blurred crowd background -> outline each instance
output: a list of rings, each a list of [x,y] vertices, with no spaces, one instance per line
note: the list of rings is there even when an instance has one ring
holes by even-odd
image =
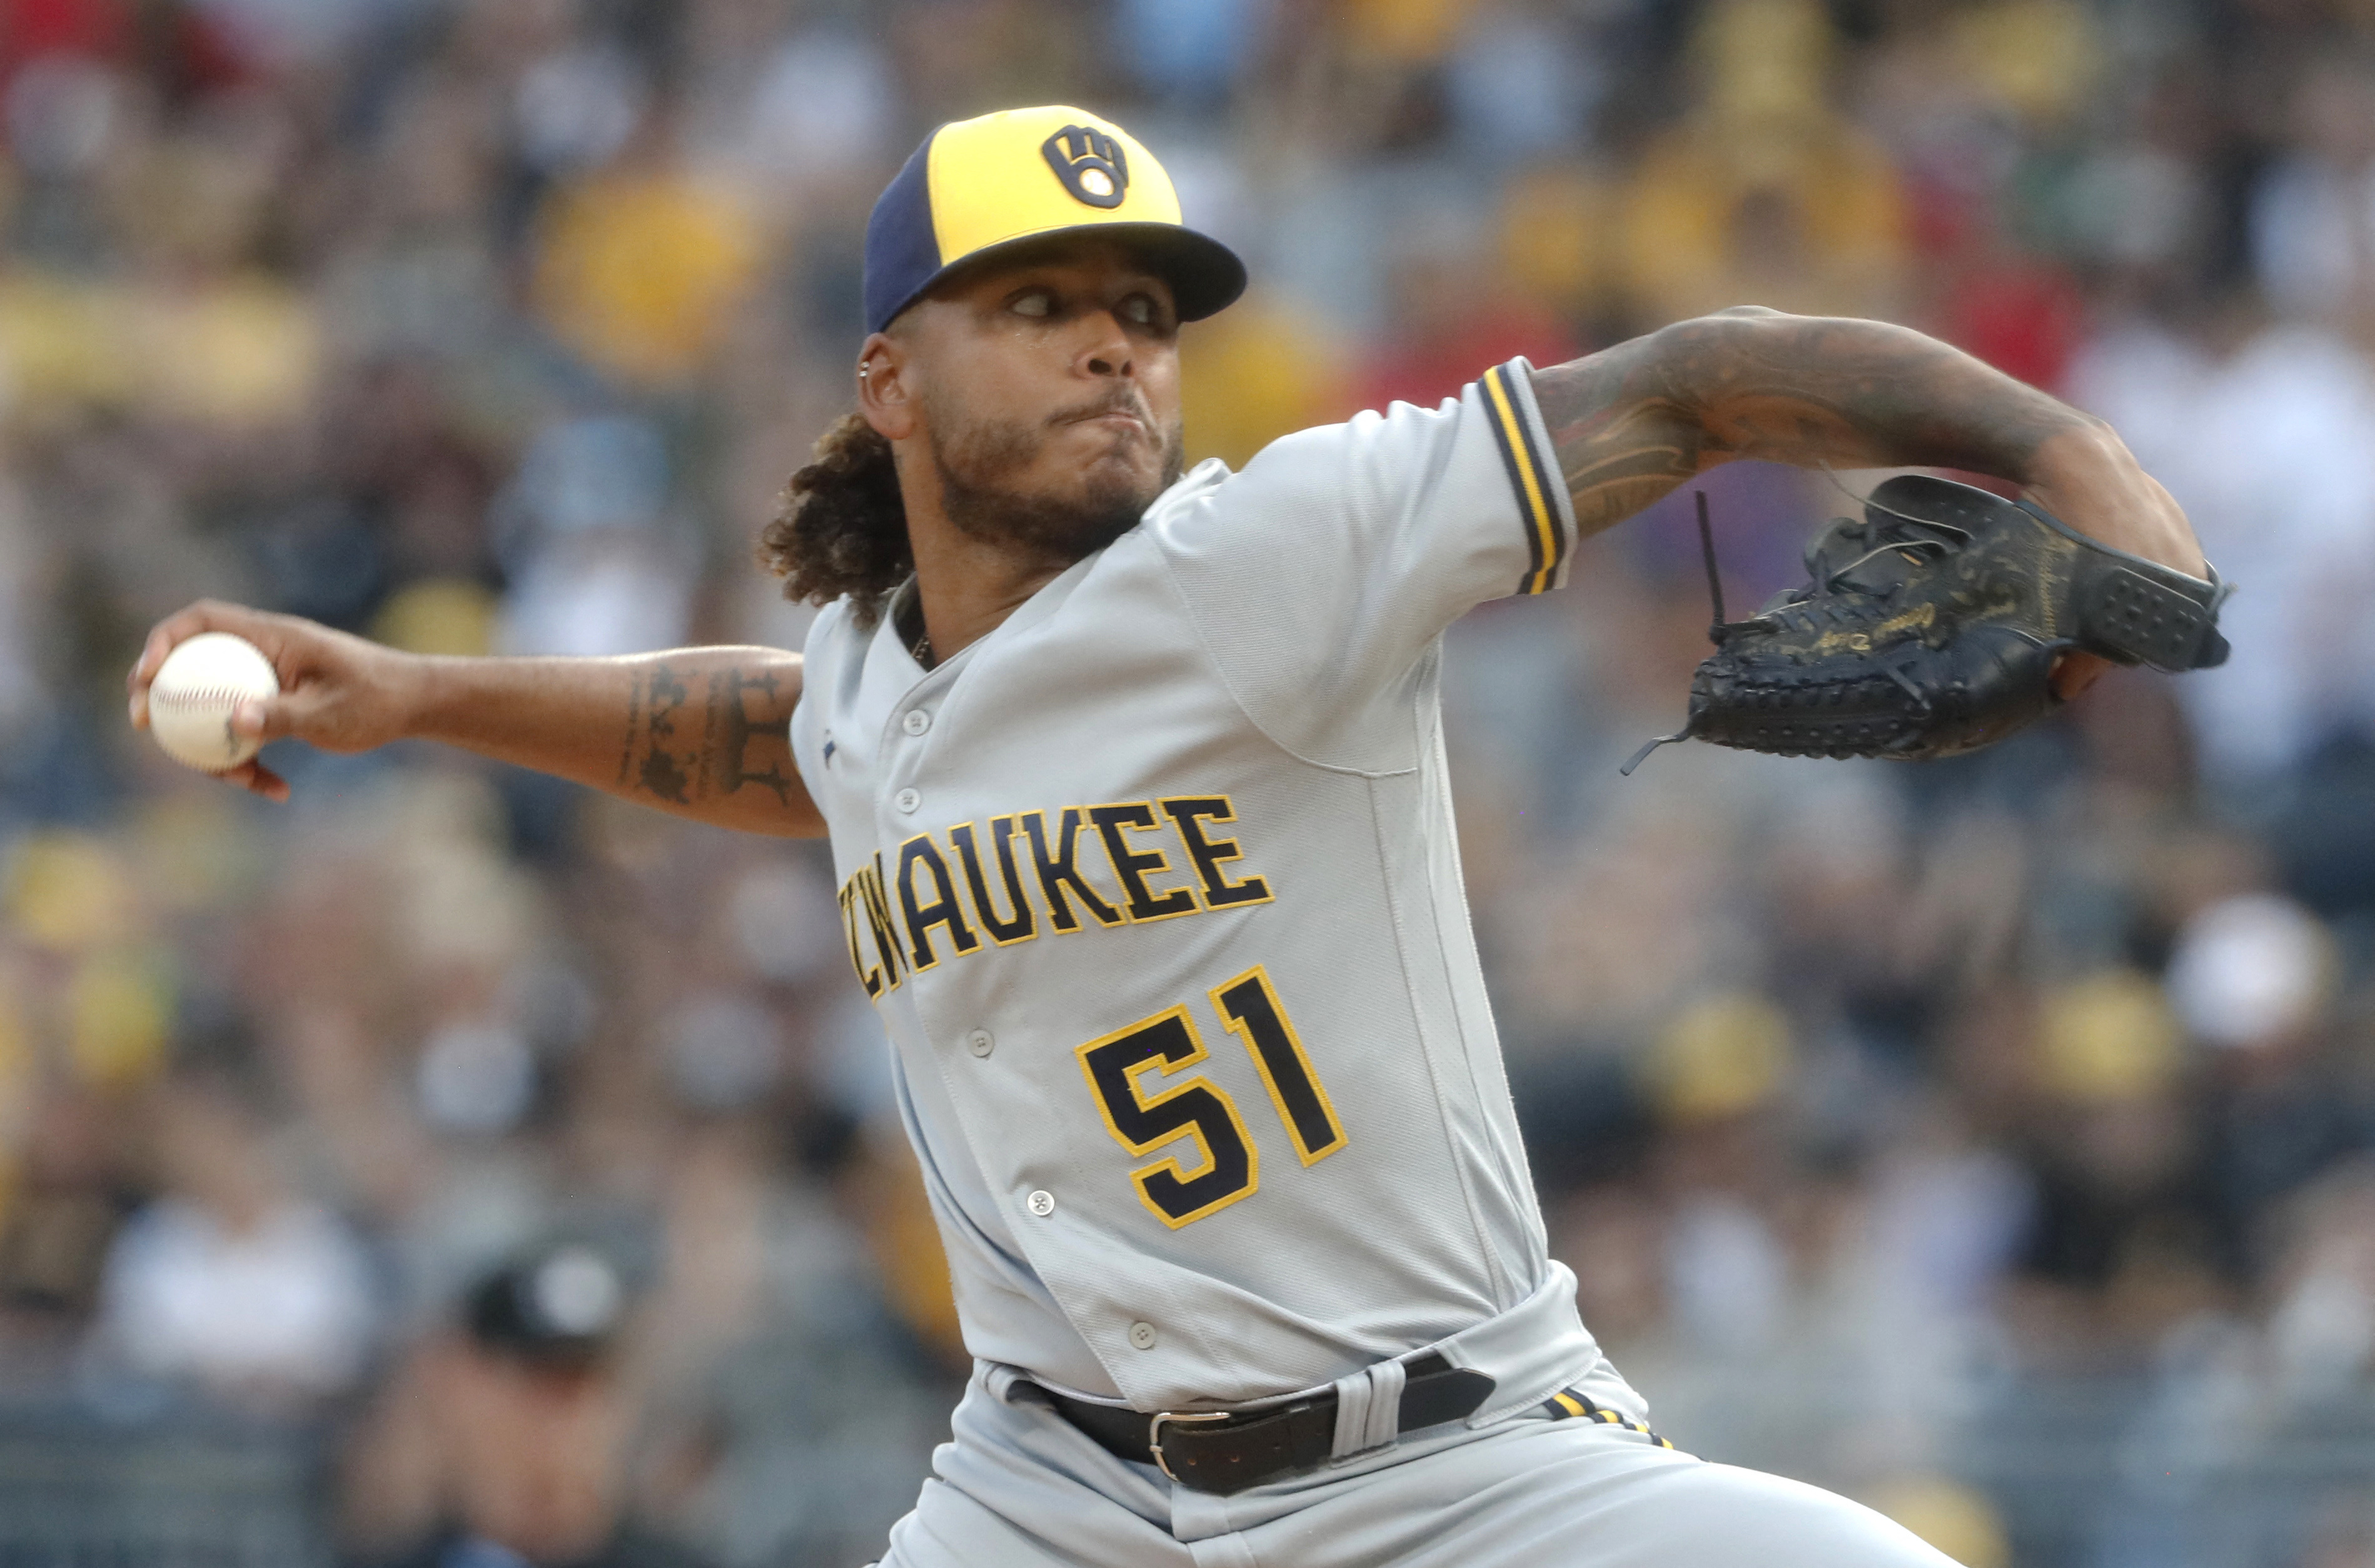
[[[1450,712],[1470,889],[1555,1249],[1581,1276],[1585,1315],[1683,1447],[1813,1478],[1887,1508],[1976,1568],[2362,1568],[2375,1562],[2375,5],[2337,0],[5,0],[0,20],[0,1558],[11,1562],[856,1565],[913,1495],[963,1373],[942,1272],[817,847],[737,840],[434,749],[278,757],[296,801],[271,808],[170,765],[124,724],[122,678],[149,622],[200,594],[292,611],[415,650],[606,654],[712,641],[798,645],[806,620],[750,563],[777,488],[850,396],[865,213],[931,125],[999,106],[1065,100],[1121,119],[1166,159],[1194,219],[1248,256],[1256,289],[1185,341],[1190,454],[1242,460],[1275,434],[1399,397],[1429,403],[1515,353],[1550,363],[1690,313],[1743,301],[1913,323],[2110,419],[2188,508],[2236,595],[2230,666],[2179,681],[2124,672],[2040,731],[1949,765],[1817,765],[1674,747],[1621,783],[1614,763],[1677,718],[1708,615],[1685,494],[1587,548],[1566,595],[1483,609],[1452,632]],[[1786,582],[1806,533],[1875,479],[1736,466],[1706,481],[1735,606]]]

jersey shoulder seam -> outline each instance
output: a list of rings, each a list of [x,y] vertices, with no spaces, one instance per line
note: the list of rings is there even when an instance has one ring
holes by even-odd
[[[1419,764],[1415,758],[1410,766],[1384,769],[1365,769],[1327,762],[1306,755],[1282,741],[1256,715],[1242,695],[1208,637],[1193,599],[1178,578],[1169,553],[1157,539],[1148,539],[1169,585],[1180,602],[1193,635],[1222,688],[1248,725],[1289,759],[1306,767],[1341,775],[1368,779],[1380,779],[1407,775],[1418,771]]]
[[[1414,939],[1406,902],[1380,849],[1378,869],[1394,944],[1397,966],[1405,980],[1403,990],[1412,1036],[1416,1041],[1436,1108],[1436,1127],[1446,1144],[1446,1159],[1466,1213],[1477,1256],[1505,1298],[1509,1294],[1507,1263],[1493,1242],[1468,1166],[1459,1154],[1460,1138],[1451,1125],[1453,1101],[1446,1089],[1436,1046],[1439,1036],[1426,1025],[1415,1000],[1417,989],[1412,950]],[[1437,966],[1445,966],[1440,919],[1432,919],[1425,945]],[[1367,793],[1373,850],[1383,844],[1377,819],[1379,804],[1374,788]],[[1468,1055],[1465,1023],[1453,1005],[1451,1029],[1460,1039],[1463,1058]],[[1435,893],[1431,867],[1420,879],[1426,893]],[[1471,1073],[1467,1075],[1471,1098],[1476,1089]],[[1444,993],[1448,1001],[1452,992],[1447,984]]]

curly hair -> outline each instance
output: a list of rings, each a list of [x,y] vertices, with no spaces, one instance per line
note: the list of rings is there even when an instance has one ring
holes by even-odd
[[[784,592],[793,601],[822,605],[847,595],[857,627],[868,630],[879,620],[888,595],[913,571],[913,560],[891,443],[855,412],[837,420],[815,442],[812,460],[789,478],[774,517],[762,532],[756,550],[760,565],[785,580]]]

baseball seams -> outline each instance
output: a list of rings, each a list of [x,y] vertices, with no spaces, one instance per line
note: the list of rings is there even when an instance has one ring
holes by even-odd
[[[220,702],[235,706],[239,701],[249,699],[250,694],[235,688],[217,686],[160,692],[151,688],[150,700],[152,706],[182,707],[201,707],[212,702]]]
[[[242,762],[258,749],[259,738],[236,733],[231,721],[240,702],[272,698],[280,689],[277,672],[263,651],[233,633],[204,632],[183,641],[168,654],[149,687],[150,733],[158,745],[179,762],[207,772],[220,772]]]
[[[160,693],[151,689],[150,701],[152,706],[174,710],[203,710],[219,704],[224,710],[221,724],[221,740],[225,754],[236,759],[242,741],[232,727],[237,703],[246,698],[247,694],[230,687],[212,686]]]

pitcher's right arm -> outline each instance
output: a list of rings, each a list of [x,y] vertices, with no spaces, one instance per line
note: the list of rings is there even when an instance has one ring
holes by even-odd
[[[786,725],[802,687],[799,654],[759,647],[706,647],[610,658],[468,658],[404,654],[304,619],[203,600],[157,624],[128,679],[132,724],[146,728],[148,686],[171,648],[201,631],[230,631],[256,644],[273,663],[282,687],[279,697],[242,708],[233,725],[267,740],[290,736],[334,753],[360,752],[400,739],[430,739],[566,779],[679,817],[771,836],[815,837],[825,830],[791,757]],[[287,783],[253,760],[223,776],[271,799],[287,798]]]

